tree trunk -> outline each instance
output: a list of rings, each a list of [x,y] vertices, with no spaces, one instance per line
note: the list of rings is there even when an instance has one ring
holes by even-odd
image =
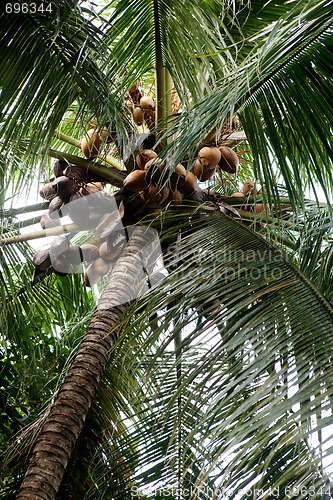
[[[146,265],[143,258],[143,248],[152,241],[151,234],[147,228],[140,227],[135,229],[123,254],[118,260],[103,293],[82,341],[60,389],[45,419],[37,441],[33,450],[29,466],[17,495],[16,500],[54,500],[70,457],[83,426],[89,409],[94,399],[100,381],[110,356],[110,349],[118,337],[119,331],[114,326],[119,318],[125,311],[131,301],[142,294],[147,286],[144,278]]]

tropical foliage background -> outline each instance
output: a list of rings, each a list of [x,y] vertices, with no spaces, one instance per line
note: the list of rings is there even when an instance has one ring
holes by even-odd
[[[179,113],[160,116],[163,151],[176,164],[186,156],[194,158],[199,144],[222,137],[240,156],[239,174],[217,175],[208,187],[226,196],[240,189],[245,179],[254,179],[262,191],[263,203],[271,205],[271,213],[242,213],[242,222],[221,213],[211,204],[186,203],[180,211],[166,211],[146,221],[158,230],[164,254],[164,277],[144,297],[133,302],[120,322],[122,330],[56,498],[68,499],[159,498],[275,498],[331,498],[332,446],[333,340],[332,149],[333,2],[325,0],[258,1],[210,0],[119,0],[97,4],[61,0],[52,4],[52,12],[5,13],[1,14],[1,170],[0,214],[2,239],[17,234],[36,223],[46,207],[38,197],[38,188],[49,179],[55,150],[80,156],[77,147],[64,137],[81,138],[91,119],[102,128],[106,123],[119,146],[111,152],[117,159],[126,157],[134,132],[139,133],[123,100],[137,80],[140,88],[153,96],[162,95],[153,73],[158,65],[168,71],[181,102]],[[0,498],[13,499],[27,467],[29,453],[38,434],[40,416],[46,413],[82,338],[106,280],[88,291],[79,273],[62,278],[53,274],[31,281],[35,247],[30,241],[0,247],[1,357],[0,385],[2,480]],[[231,132],[242,132],[242,142],[225,137]],[[97,163],[109,166],[101,157]]]

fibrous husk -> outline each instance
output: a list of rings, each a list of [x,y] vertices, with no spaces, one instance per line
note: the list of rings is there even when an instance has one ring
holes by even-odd
[[[142,170],[134,170],[134,171],[127,175],[127,176],[124,180],[124,184],[123,182],[124,187],[130,191],[135,192],[139,192],[141,191],[147,186],[146,181],[146,172]]]
[[[87,135],[82,138],[81,144],[81,148],[84,155],[88,158],[95,158],[99,153],[101,149],[102,145],[102,139],[95,129],[90,129],[87,133]]]
[[[216,167],[221,159],[221,153],[219,149],[219,148],[211,146],[206,146],[202,148],[201,148],[199,152],[198,153],[198,159],[202,165],[204,167],[208,168],[212,168]]]
[[[239,164],[239,160],[237,154],[230,148],[226,146],[222,146],[224,147],[220,147],[221,158],[218,164],[218,167],[222,170],[233,174],[237,173],[238,168]]]

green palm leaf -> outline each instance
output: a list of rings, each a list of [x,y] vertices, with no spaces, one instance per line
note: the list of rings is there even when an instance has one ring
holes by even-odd
[[[236,491],[251,487],[252,482],[267,495],[273,488],[280,488],[280,498],[287,498],[282,492],[288,487],[321,489],[328,476],[321,467],[320,448],[308,443],[309,438],[331,424],[331,372],[330,353],[333,338],[332,307],[308,279],[282,254],[257,235],[230,218],[209,211],[202,220],[192,219],[188,234],[183,230],[184,237],[178,248],[179,266],[150,294],[130,310],[140,315],[135,320],[123,319],[127,333],[117,354],[127,370],[134,369],[146,396],[145,402],[150,394],[151,422],[155,453],[150,463],[151,444],[139,451],[144,454],[140,461],[147,466],[147,474],[137,477],[142,489],[158,485],[177,485],[179,473],[182,487],[219,485],[228,490],[231,498],[236,498]],[[183,331],[179,357],[172,363],[172,341]],[[131,365],[126,364],[125,351],[137,350],[137,357],[131,355]],[[158,462],[159,475],[149,473],[149,462],[153,471]],[[180,452],[180,463],[171,458]],[[168,443],[167,449],[160,446],[162,442]],[[167,236],[179,232],[177,227]],[[176,375],[181,359],[181,372]]]

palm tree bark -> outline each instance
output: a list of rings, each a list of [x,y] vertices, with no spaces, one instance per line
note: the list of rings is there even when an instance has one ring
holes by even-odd
[[[119,331],[115,325],[120,316],[125,312],[130,302],[144,292],[147,286],[144,278],[146,265],[143,258],[143,250],[151,241],[151,232],[143,227],[137,227],[133,233],[123,254],[118,260],[103,293],[75,357],[62,384],[53,404],[45,418],[31,457],[29,466],[17,495],[16,500],[50,500],[54,499],[62,480],[67,464],[84,424],[89,409],[94,399],[99,384],[110,356],[110,350],[118,337]]]

